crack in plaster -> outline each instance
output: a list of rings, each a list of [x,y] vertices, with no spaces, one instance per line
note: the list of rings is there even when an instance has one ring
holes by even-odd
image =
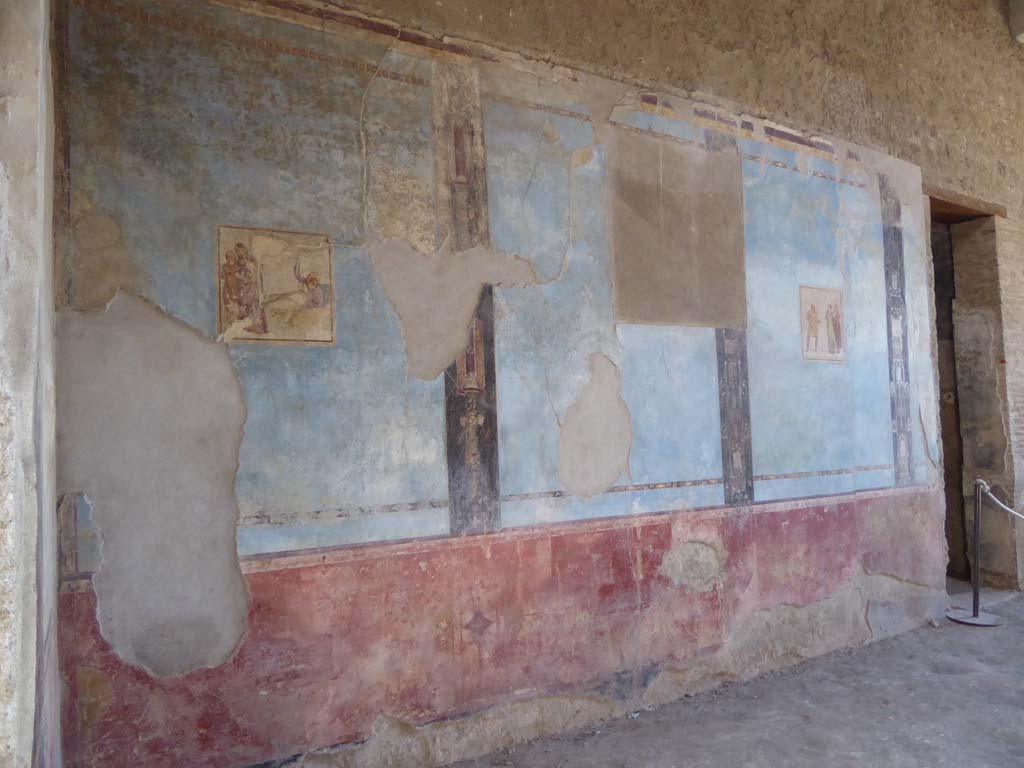
[[[932,448],[933,440],[929,435],[925,423],[923,413],[921,406],[919,404],[918,411],[919,423],[926,452],[926,455],[933,468],[939,469],[938,461],[932,455]]]

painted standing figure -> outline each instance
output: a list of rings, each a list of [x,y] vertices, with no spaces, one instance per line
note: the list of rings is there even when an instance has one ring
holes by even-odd
[[[834,309],[832,318],[833,334],[835,340],[836,354],[842,354],[843,350],[843,339],[842,320],[840,306],[837,304]]]
[[[837,350],[836,345],[835,327],[833,322],[835,314],[834,306],[829,304],[826,311],[825,320],[828,351],[831,354],[836,354]]]
[[[242,312],[241,305],[242,280],[239,268],[237,251],[233,249],[226,250],[224,263],[221,269],[221,289],[222,295],[221,299],[224,316],[223,322],[225,326],[229,325],[240,317]]]
[[[261,299],[259,267],[254,256],[243,243],[236,243],[235,247],[227,251],[222,272],[223,307],[226,311],[224,321],[225,328],[240,320],[251,319],[251,323],[245,330],[251,333],[264,334],[268,332],[266,315]]]
[[[818,351],[818,331],[820,323],[816,305],[812,304],[806,315],[807,323],[807,336],[806,351],[812,351],[811,344],[813,339],[813,351]]]

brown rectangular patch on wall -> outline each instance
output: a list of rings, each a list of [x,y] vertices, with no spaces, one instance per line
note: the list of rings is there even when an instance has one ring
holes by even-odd
[[[746,327],[746,301],[743,241],[741,160],[735,149],[714,151],[621,127],[615,130],[610,153],[610,177],[616,320],[633,323],[683,325],[742,329]]]

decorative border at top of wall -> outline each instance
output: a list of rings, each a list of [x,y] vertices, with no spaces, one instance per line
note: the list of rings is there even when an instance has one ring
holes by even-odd
[[[677,111],[667,98],[645,87],[635,87],[633,109],[674,120],[689,122],[739,137],[754,139],[769,145],[810,155],[852,169],[854,176],[838,176],[747,153],[742,158],[862,189],[868,189],[864,179],[868,175],[857,152],[849,149],[842,153],[833,142],[767,120],[757,119],[716,106],[694,103],[689,113]],[[317,30],[338,34],[341,28],[385,39],[393,46],[401,44],[412,49],[425,49],[435,56],[448,54],[488,62],[501,61],[501,54],[478,44],[457,44],[337,7],[327,8],[302,0],[208,0],[215,4],[253,15],[266,16],[294,24],[316,25]],[[116,15],[131,22],[187,33],[198,37],[227,40],[276,54],[293,56],[419,87],[430,88],[432,83],[428,79],[387,69],[382,66],[270,40],[183,18],[162,15],[123,6],[111,0],[68,0],[79,8]],[[485,90],[480,93],[483,100],[501,102],[593,123],[588,114]],[[575,74],[542,62],[533,63],[553,70],[559,69],[558,79],[579,82]],[[698,143],[651,129],[647,130],[659,137],[691,144]],[[618,127],[631,128],[609,117]],[[522,59],[511,54],[503,54],[510,60]]]

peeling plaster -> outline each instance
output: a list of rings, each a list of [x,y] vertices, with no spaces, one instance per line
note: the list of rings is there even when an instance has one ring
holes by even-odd
[[[418,768],[447,765],[456,760],[482,756],[500,748],[542,737],[570,731],[612,718],[621,713],[611,698],[594,695],[561,695],[540,697],[505,703],[465,718],[441,721],[420,727],[397,718],[385,716],[378,719],[368,740],[360,744],[308,753],[298,760],[297,766],[324,768],[375,768],[380,765],[395,768]]]
[[[61,311],[58,323],[58,359],[61,375],[57,406],[59,487],[65,492],[85,492],[93,503],[93,516],[100,532],[102,564],[93,579],[100,631],[124,660],[162,677],[224,663],[246,627],[247,596],[235,552],[236,505],[233,486],[246,411],[226,346],[208,340],[136,297],[119,292],[104,312]]]
[[[666,665],[646,689],[639,694],[642,708],[661,706],[683,696],[710,689],[727,680],[746,680],[836,650],[882,639],[913,629],[944,614],[946,596],[943,587],[932,588],[894,577],[868,573],[861,567],[855,576],[824,598],[801,605],[785,603],[757,611],[733,627],[720,651],[701,660],[690,660],[683,666]]]
[[[389,238],[384,240],[370,239],[367,243],[375,273],[400,321],[406,354],[406,366],[408,374],[424,380],[434,379],[450,365],[468,344],[468,329],[484,285],[523,286],[537,283],[537,277],[530,263],[515,254],[503,254],[484,246],[476,246],[465,251],[453,252],[448,240],[434,253],[420,252],[402,240]]]
[[[733,673],[750,676],[849,646],[880,639],[912,629],[943,612],[945,600],[945,592],[889,575],[873,574],[860,567],[855,576],[823,599],[800,605],[783,604],[758,611],[730,634],[725,646],[736,668]],[[887,604],[889,616],[885,622],[873,621],[878,603]]]
[[[567,410],[560,429],[558,477],[565,488],[576,497],[588,498],[607,489],[622,475],[629,472],[629,455],[632,442],[632,433],[630,412],[621,396],[621,382],[618,369],[610,359],[599,353],[590,357],[590,381],[582,390],[573,404]]]

